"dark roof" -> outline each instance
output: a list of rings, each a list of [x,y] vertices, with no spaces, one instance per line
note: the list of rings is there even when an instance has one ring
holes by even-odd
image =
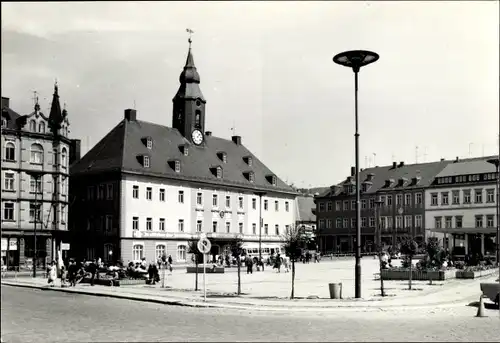
[[[487,157],[478,158],[474,160],[466,161],[459,161],[455,163],[448,164],[436,177],[442,177],[475,174],[488,173],[492,173],[496,172],[496,168],[493,164],[486,162],[490,159],[496,159],[498,156],[491,156]]]
[[[456,160],[445,160],[433,162],[417,164],[405,164],[402,166],[398,163],[395,168],[393,165],[376,167],[364,169],[360,172],[360,180],[362,183],[367,180],[368,174],[374,174],[371,181],[372,185],[362,194],[372,194],[379,191],[403,189],[425,188],[430,186],[438,175],[442,176],[441,174],[445,168],[454,164],[466,164],[487,158],[483,157],[481,158],[473,158],[461,160],[461,162],[456,162]],[[350,182],[354,185],[355,179],[353,176],[351,181],[345,180],[338,184],[330,187],[328,190],[316,197],[318,198],[345,195],[344,189],[343,185]],[[403,186],[399,186],[398,181],[402,178],[406,179]],[[390,187],[386,187],[386,180],[394,180]]]
[[[301,221],[304,222],[308,221],[311,222],[315,222],[316,220],[316,216],[312,213],[312,209],[316,207],[314,203],[314,198],[312,197],[299,196],[298,198],[297,196],[297,204],[298,212],[297,221]]]
[[[7,124],[5,128],[8,129],[17,130],[18,128],[18,121],[22,116],[10,108],[11,107],[4,106],[2,108],[2,117],[5,117],[7,121]]]
[[[205,99],[202,93],[199,85],[200,81],[200,77],[194,63],[194,58],[191,49],[189,47],[186,63],[181,74],[179,78],[180,84],[181,84],[174,99],[176,98],[187,99],[199,99],[205,102]]]
[[[233,186],[256,190],[264,190],[297,194],[293,189],[276,176],[276,186],[272,185],[266,176],[275,175],[244,146],[233,141],[212,136],[205,136],[205,147],[199,147],[192,144],[180,134],[178,130],[150,122],[129,120],[124,119],[99,142],[80,160],[70,167],[72,175],[113,171],[133,172],[148,175],[181,180],[194,181],[220,185]],[[221,179],[216,178],[210,169],[221,165],[224,174]],[[141,164],[139,157],[147,154],[150,158],[150,167],[146,168]],[[175,160],[180,161],[181,170],[178,174],[168,162]],[[244,173],[254,171],[255,181],[251,182],[245,177]],[[227,157],[227,163],[222,162],[216,154],[220,152],[225,152]],[[148,149],[144,141],[146,137],[150,137],[153,144],[152,149]],[[188,156],[184,155],[179,147],[185,144],[188,148]],[[248,165],[243,158],[248,156],[252,156],[252,166]]]

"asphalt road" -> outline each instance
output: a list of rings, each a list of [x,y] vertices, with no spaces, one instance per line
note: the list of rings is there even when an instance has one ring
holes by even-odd
[[[75,342],[160,341],[273,341],[277,342],[290,341],[443,341],[455,342],[460,341],[500,341],[500,320],[497,311],[487,310],[488,318],[474,318],[476,309],[468,306],[452,309],[392,312],[362,313],[347,312],[332,314],[271,314],[259,312],[203,309],[169,306],[133,301],[71,294],[49,291],[1,286],[1,334],[4,342]]]

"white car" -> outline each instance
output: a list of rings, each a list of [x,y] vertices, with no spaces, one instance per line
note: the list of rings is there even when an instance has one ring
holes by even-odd
[[[498,283],[482,283],[480,284],[480,288],[483,294],[483,296],[486,296],[498,306],[499,305],[500,289],[500,283],[496,282]]]

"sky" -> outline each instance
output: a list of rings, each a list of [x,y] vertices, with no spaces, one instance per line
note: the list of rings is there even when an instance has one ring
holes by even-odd
[[[1,66],[2,96],[10,98],[12,108],[22,114],[31,113],[33,106],[33,91],[38,91],[42,111],[48,112],[56,78],[61,99],[67,106],[72,138],[81,139],[84,154],[123,118],[123,109],[136,107],[138,119],[172,126],[172,99],[177,90],[188,47],[186,28],[194,30],[192,49],[206,101],[206,129],[221,137],[228,138],[235,133],[242,136],[242,142],[281,178],[300,187],[327,186],[340,182],[348,175],[354,162],[354,79],[352,70],[333,63],[332,57],[339,52],[355,49],[372,50],[380,55],[380,60],[360,70],[359,78],[360,168],[403,161],[407,164],[449,158],[498,154],[499,114],[499,1],[413,2],[305,2],[61,2],[1,3]]]

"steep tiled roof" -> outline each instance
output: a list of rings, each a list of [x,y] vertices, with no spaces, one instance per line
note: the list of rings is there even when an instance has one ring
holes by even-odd
[[[118,170],[181,180],[204,182],[216,185],[227,185],[256,190],[274,191],[295,194],[292,188],[276,177],[276,186],[272,185],[266,176],[275,175],[244,146],[233,141],[212,136],[205,136],[205,146],[195,146],[182,136],[177,129],[139,120],[128,120],[124,119],[114,128],[79,161],[71,167],[71,175]],[[150,159],[150,167],[145,169],[138,159],[142,155],[148,155]],[[219,180],[210,169],[221,165],[224,175]],[[181,168],[177,173],[168,162],[173,160],[179,160]],[[246,178],[244,172],[254,172],[255,181],[251,182]],[[216,154],[220,152],[226,152],[227,162],[222,162]],[[149,136],[152,140],[152,148],[148,149],[143,140]],[[180,147],[185,144],[188,148],[188,156],[184,155]],[[252,166],[248,165],[243,158],[248,156],[252,156]]]
[[[13,110],[9,107],[3,104],[2,109],[2,117],[5,117],[7,120],[7,124],[6,129],[11,129],[15,130],[19,127],[17,123],[18,121],[22,116]]]
[[[440,177],[453,176],[474,174],[487,173],[492,173],[496,172],[496,167],[492,164],[487,162],[488,159],[494,159],[498,156],[490,156],[488,157],[484,157],[473,160],[465,161],[461,161],[454,163],[449,164],[435,177]]]
[[[314,199],[313,197],[309,197],[299,196],[297,199],[298,214],[297,221],[307,221],[314,222],[316,221],[316,217],[312,212],[312,208],[315,208]]]
[[[365,169],[360,172],[360,182],[367,180],[368,174],[374,174],[371,181],[372,185],[363,194],[372,194],[380,191],[397,189],[404,188],[402,189],[422,188],[429,187],[437,176],[445,176],[441,173],[447,168],[456,168],[464,171],[471,168],[473,170],[479,167],[465,167],[465,165],[471,164],[475,166],[485,165],[487,157],[477,158],[465,159],[458,162],[455,160],[445,160],[433,162],[417,164],[405,164],[402,166],[398,163],[396,167],[392,165],[369,168]],[[337,196],[344,193],[343,185],[349,181],[345,180],[321,194],[317,198]],[[386,187],[386,180],[390,179],[394,181],[390,187]],[[399,187],[398,182],[402,178],[406,179],[404,185]],[[494,166],[487,170],[495,171]],[[356,178],[352,177],[353,186]],[[463,167],[452,167],[454,166],[463,165]],[[416,177],[420,178],[416,183]]]

